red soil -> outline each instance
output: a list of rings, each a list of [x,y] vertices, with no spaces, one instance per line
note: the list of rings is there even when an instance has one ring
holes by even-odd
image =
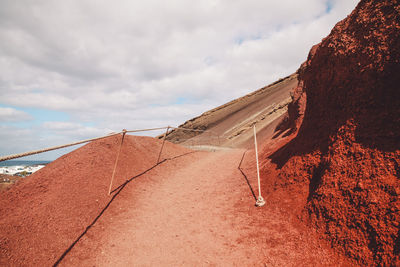
[[[362,1],[347,18],[336,25],[329,36],[311,50],[308,60],[299,70],[299,85],[294,92],[294,100],[289,106],[289,118],[286,123],[294,132],[298,130],[297,136],[287,144],[272,154],[264,153],[265,163],[264,175],[268,175],[270,168],[274,166],[279,169],[279,175],[273,184],[277,190],[285,190],[291,200],[288,206],[299,213],[320,231],[339,249],[362,264],[373,265],[400,265],[400,100],[398,92],[400,81],[400,1]]]
[[[41,266],[53,264],[80,234],[94,219],[110,200],[108,189],[113,168],[121,137],[117,136],[95,141],[63,156],[27,178],[21,181],[0,195],[0,232],[0,265],[30,265]],[[124,142],[114,182],[114,189],[129,179],[156,165],[161,142],[153,138],[126,136]],[[187,149],[167,142],[163,152],[162,159],[169,158],[187,153]]]
[[[296,217],[289,216],[280,207],[280,201],[273,201],[266,195],[267,205],[257,209],[251,189],[256,190],[254,155],[250,152],[244,156],[244,150],[236,150],[217,152],[195,152],[167,142],[164,157],[170,158],[154,167],[161,141],[152,138],[127,136],[125,140],[115,186],[121,185],[111,197],[107,196],[108,185],[119,142],[119,137],[112,137],[91,143],[57,160],[0,195],[1,218],[0,222],[1,240],[0,264],[10,266],[30,265],[45,266],[56,264],[71,266],[160,265],[176,266],[187,265],[257,265],[261,264],[285,266],[346,264],[346,260],[334,254],[329,247],[314,234],[301,225]]]
[[[241,163],[243,150],[219,152],[195,152],[167,142],[163,158],[169,158],[156,166],[161,141],[152,138],[127,136],[124,142],[112,197],[106,196],[120,139],[112,137],[94,142],[62,157],[0,195],[0,265],[98,265],[253,265],[260,264],[285,266],[309,265],[349,265],[349,261],[337,255],[314,233],[305,228],[302,221],[312,226],[338,249],[361,265],[400,265],[400,99],[397,94],[400,77],[400,1],[367,1],[363,0],[347,19],[337,24],[329,36],[311,50],[308,60],[299,70],[299,86],[294,90],[293,102],[288,106],[288,119],[277,127],[279,131],[271,139],[269,130],[260,135],[266,138],[261,149],[262,160],[262,190],[268,204],[260,209],[253,206],[257,192],[253,150],[248,152]],[[276,119],[266,129],[276,124]]]

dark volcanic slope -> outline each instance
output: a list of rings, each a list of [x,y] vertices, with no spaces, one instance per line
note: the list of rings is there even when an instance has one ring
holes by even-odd
[[[307,61],[299,70],[299,85],[295,91],[295,100],[289,107],[291,127],[299,127],[298,134],[290,143],[272,155],[272,160],[281,170],[277,184],[303,194],[291,196],[300,197],[311,222],[334,244],[361,264],[400,265],[400,99],[399,95],[400,77],[400,2],[391,0],[382,1],[362,0],[349,17],[337,24],[328,37],[312,49]]]
[[[220,145],[236,147],[246,147],[251,144],[252,132],[252,124],[257,122],[257,129],[261,137],[271,136],[281,116],[286,113],[288,104],[291,100],[290,96],[290,92],[297,84],[297,74],[293,74],[259,90],[204,113],[200,116],[185,122],[181,127],[202,130],[210,130],[212,133],[199,134],[198,132],[194,132],[179,130],[175,130],[168,135],[167,139],[175,143],[185,143],[191,145]],[[214,137],[220,136],[219,140]]]

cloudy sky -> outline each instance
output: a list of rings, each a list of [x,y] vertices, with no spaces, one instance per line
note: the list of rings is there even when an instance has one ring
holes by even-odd
[[[357,4],[357,0],[205,0],[199,1],[177,0],[148,0],[144,1],[128,0],[72,0],[66,1],[34,0],[30,1],[0,0],[0,155],[12,154],[103,135],[115,131],[172,125],[176,126],[205,111],[264,86],[294,72],[306,58],[310,48],[328,34],[335,23],[347,16]],[[51,160],[56,154],[49,153],[38,158]]]

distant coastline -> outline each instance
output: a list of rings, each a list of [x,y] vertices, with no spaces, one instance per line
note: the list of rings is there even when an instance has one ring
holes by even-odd
[[[44,161],[12,160],[0,162],[0,192],[8,188],[17,182],[19,179],[24,178],[41,169],[52,161]]]
[[[37,161],[21,160],[10,160],[6,161],[0,162],[0,167],[4,167],[19,166],[29,166],[46,165],[48,164],[52,161],[41,161],[35,160]]]

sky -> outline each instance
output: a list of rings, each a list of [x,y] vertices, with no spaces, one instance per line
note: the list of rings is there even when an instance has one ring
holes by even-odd
[[[358,0],[268,0],[204,0],[200,1],[168,0],[148,0],[144,1],[128,0],[76,0],[62,1],[40,0],[0,0],[0,156],[18,153],[105,135],[117,131],[168,126],[177,126],[206,111],[265,86],[296,71],[305,60],[312,45],[320,42],[330,31],[337,22],[345,18],[356,7]],[[42,154],[31,159],[51,160],[68,151]]]

